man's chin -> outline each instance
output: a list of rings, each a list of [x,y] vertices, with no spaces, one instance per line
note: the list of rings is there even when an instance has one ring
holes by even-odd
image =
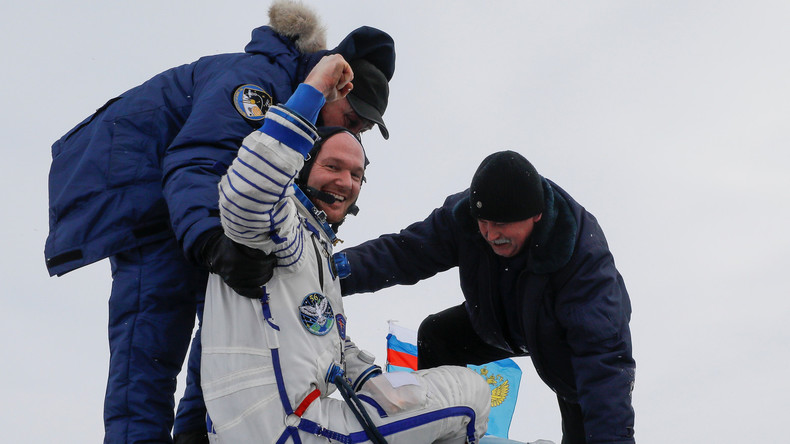
[[[512,243],[509,243],[498,245],[491,244],[489,243],[494,253],[500,256],[505,257],[512,257],[515,253]]]
[[[317,205],[317,208],[325,213],[326,215],[327,222],[332,223],[336,223],[335,221],[339,219],[342,220],[343,216],[338,217],[341,213],[341,211],[333,208],[332,209],[332,205],[322,203],[319,205]]]
[[[330,224],[336,224],[341,223],[343,222],[345,218],[345,214],[341,215],[343,216],[338,216],[338,214],[334,212],[330,212],[332,213],[327,213],[327,222]]]

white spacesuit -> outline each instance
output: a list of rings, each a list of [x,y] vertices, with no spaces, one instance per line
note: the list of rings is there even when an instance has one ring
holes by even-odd
[[[216,275],[211,275],[207,289],[202,331],[202,386],[211,428],[210,439],[216,443],[293,443],[362,442],[370,440],[347,401],[326,397],[336,389],[331,380],[341,372],[357,393],[365,412],[389,443],[476,442],[486,431],[490,402],[489,387],[479,375],[463,367],[448,366],[412,373],[381,374],[371,355],[356,348],[347,336],[339,280],[332,258],[333,232],[312,204],[292,183],[317,135],[314,128],[286,107],[271,107],[262,128],[246,137],[237,157],[220,183],[220,209],[225,234],[236,242],[277,255],[278,264],[261,300],[239,296]]]

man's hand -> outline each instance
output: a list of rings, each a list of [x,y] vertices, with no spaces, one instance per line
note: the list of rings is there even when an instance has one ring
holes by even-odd
[[[350,66],[340,54],[333,54],[324,57],[318,62],[308,75],[304,82],[322,92],[327,102],[332,102],[344,98],[354,88],[351,82],[353,78],[353,72]]]
[[[226,236],[220,228],[215,232],[210,234],[202,249],[202,262],[211,272],[219,275],[225,282],[229,286],[240,295],[251,298],[261,298],[263,294],[261,287],[271,279],[276,261],[276,257],[263,252],[237,243]]]

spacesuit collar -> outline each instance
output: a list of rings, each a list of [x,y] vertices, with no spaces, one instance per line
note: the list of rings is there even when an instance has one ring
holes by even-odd
[[[293,186],[294,194],[297,199],[304,207],[312,217],[322,232],[330,241],[334,245],[340,242],[335,233],[330,226],[326,218],[326,213],[316,207],[313,203],[295,183]]]

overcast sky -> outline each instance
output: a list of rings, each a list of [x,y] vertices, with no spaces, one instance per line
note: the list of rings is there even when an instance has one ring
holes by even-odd
[[[638,373],[634,395],[637,440],[642,443],[720,443],[777,442],[790,413],[788,260],[790,207],[790,57],[790,1],[460,1],[312,1],[327,28],[330,48],[357,26],[368,25],[388,31],[396,41],[397,65],[385,120],[392,136],[385,142],[375,130],[364,137],[371,163],[360,201],[361,212],[339,231],[347,247],[422,219],[449,194],[467,187],[479,162],[493,150],[518,150],[594,214],[602,225],[633,302],[632,332]],[[0,427],[5,442],[90,443],[103,439],[102,408],[108,360],[106,329],[110,274],[106,260],[59,278],[48,278],[42,252],[47,232],[47,182],[51,143],[109,99],[166,69],[210,54],[243,51],[252,29],[267,22],[268,1],[29,1],[0,5],[1,100],[4,207],[0,269]],[[388,318],[415,330],[424,316],[462,302],[455,270],[419,284],[345,299],[351,337],[383,360]],[[525,372],[511,437],[522,440],[549,439],[559,442],[561,433],[557,403],[525,357],[517,361]]]

